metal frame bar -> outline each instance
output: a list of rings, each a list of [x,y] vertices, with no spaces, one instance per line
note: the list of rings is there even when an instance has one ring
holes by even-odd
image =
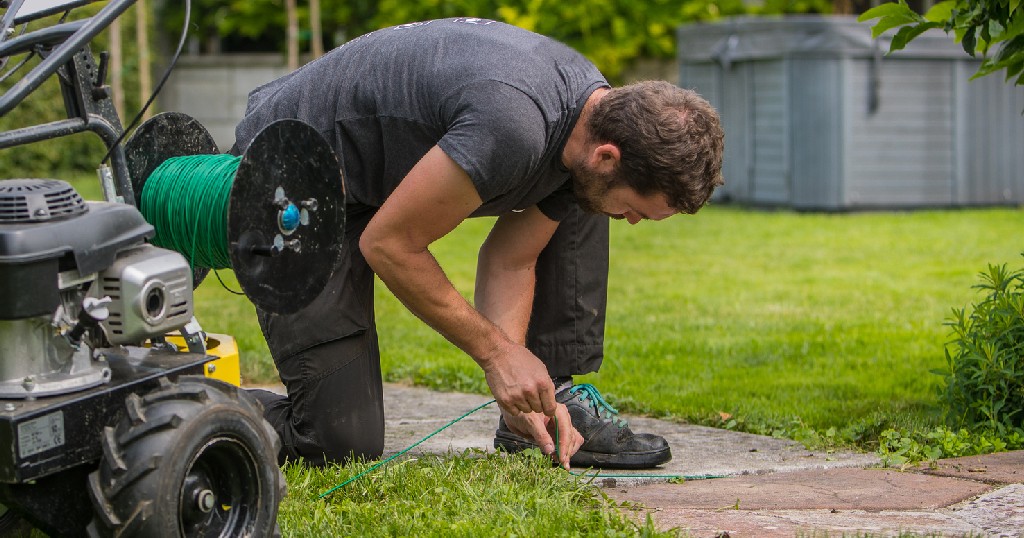
[[[54,49],[50,55],[36,66],[24,77],[16,83],[0,97],[0,116],[4,115],[9,112],[28,95],[42,84],[46,79],[54,74],[97,35],[106,28],[137,0],[112,0],[108,5],[104,7],[81,28],[63,43]]]

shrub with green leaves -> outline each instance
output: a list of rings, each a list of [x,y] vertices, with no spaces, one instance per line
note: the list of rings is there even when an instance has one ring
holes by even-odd
[[[978,426],[998,431],[1024,427],[1024,270],[1011,271],[1004,265],[989,265],[988,271],[980,274],[981,283],[975,286],[987,294],[969,313],[963,309],[954,309],[953,318],[946,324],[952,328],[953,336],[946,349],[947,366],[945,391],[942,397],[949,423],[958,426]]]
[[[970,309],[955,309],[947,324],[953,331],[945,350],[947,369],[934,371],[945,376],[945,387],[939,398],[949,426],[917,431],[885,430],[879,437],[878,452],[884,466],[902,466],[922,461],[1024,449],[1024,270],[1011,271],[1004,265],[991,265],[979,275],[981,282],[973,287],[983,291],[984,297]]]
[[[892,3],[882,4],[863,13],[858,20],[863,21],[879,19],[873,28],[873,36],[877,37],[887,30],[899,28],[891,42],[890,51],[901,50],[909,42],[929,29],[940,28],[948,33],[953,32],[955,39],[967,53],[973,56],[979,53],[986,56],[993,47],[998,47],[995,53],[984,60],[973,78],[987,75],[1005,69],[1007,82],[1016,77],[1015,85],[1024,85],[1024,4],[1021,0],[947,0],[936,4],[922,15],[913,11],[904,0]]]

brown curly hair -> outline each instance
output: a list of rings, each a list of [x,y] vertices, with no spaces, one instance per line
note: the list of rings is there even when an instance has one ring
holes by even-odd
[[[708,102],[694,91],[681,88],[665,81],[646,81],[612,89],[595,104],[588,123],[590,139],[599,143],[613,143],[618,147],[621,156],[615,182],[630,187],[642,195],[665,194],[670,206],[684,213],[694,214],[706,203],[717,186],[724,184],[721,174],[724,138],[718,113]]]

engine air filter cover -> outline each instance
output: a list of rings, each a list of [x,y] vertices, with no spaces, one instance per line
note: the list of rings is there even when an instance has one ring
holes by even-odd
[[[70,185],[62,181],[45,179],[0,180],[0,320],[13,320],[52,313],[59,303],[58,273],[75,268],[83,276],[105,269],[113,263],[119,251],[140,244],[153,235],[153,229],[132,205],[83,201]]]
[[[0,223],[25,223],[51,221],[76,216],[87,212],[88,208],[84,201],[71,185],[64,181],[52,179],[13,179],[0,181]]]

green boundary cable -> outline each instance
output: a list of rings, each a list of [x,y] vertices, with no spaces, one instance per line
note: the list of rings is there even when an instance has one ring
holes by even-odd
[[[320,494],[318,498],[323,499],[340,489],[370,473],[399,457],[467,417],[497,401],[493,399],[482,404],[453,420],[401,451],[376,464]],[[590,476],[604,478],[644,478],[667,479],[698,480],[725,478],[727,475],[683,475],[630,473],[624,474],[602,474],[598,471],[593,475],[589,475],[585,472],[577,472],[566,470],[570,475],[582,477]],[[558,451],[557,417],[556,420],[556,432],[555,443],[557,460]]]
[[[327,491],[319,495],[319,499],[323,499],[335,491],[364,476],[395,459],[403,455],[424,442],[465,418],[491,404],[496,400],[491,400],[467,412],[438,429],[428,435],[405,449],[374,465],[360,473],[348,479]]]
[[[214,269],[231,268],[228,246],[227,212],[231,189],[241,157],[226,154],[173,157],[160,164],[147,179],[140,197],[140,212],[157,229],[152,244],[188,255],[190,266]]]

